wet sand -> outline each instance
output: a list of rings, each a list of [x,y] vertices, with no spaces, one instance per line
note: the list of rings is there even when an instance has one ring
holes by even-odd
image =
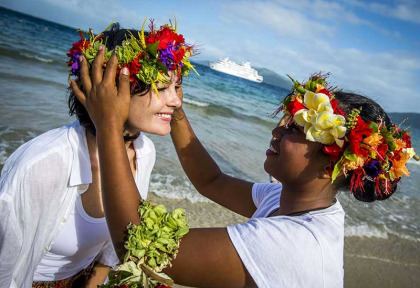
[[[348,288],[358,287],[383,288],[387,287],[391,288],[420,287],[420,241],[417,242],[393,237],[386,239],[371,237],[353,237],[345,237],[345,250],[344,254],[345,276],[345,287]],[[244,222],[248,219],[238,215],[225,209],[218,205],[213,203],[192,203],[187,200],[177,200],[158,197],[153,193],[149,193],[149,199],[154,202],[165,205],[170,210],[177,208],[186,208],[188,218],[191,227],[222,227]],[[184,287],[185,286],[175,285],[176,288]]]

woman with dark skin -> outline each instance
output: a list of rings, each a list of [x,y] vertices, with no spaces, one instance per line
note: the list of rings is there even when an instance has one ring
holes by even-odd
[[[307,217],[312,217],[308,221],[317,222],[317,215],[327,215],[331,212],[335,217],[328,226],[326,242],[318,241],[321,247],[321,254],[304,252],[297,264],[307,263],[318,263],[320,257],[325,262],[321,268],[314,264],[308,268],[302,266],[298,275],[281,275],[276,277],[289,278],[281,283],[264,282],[247,263],[242,252],[238,253],[238,246],[234,242],[229,227],[192,229],[181,241],[179,252],[171,267],[163,271],[179,284],[198,287],[281,287],[290,285],[305,286],[305,278],[316,287],[335,287],[343,285],[343,267],[344,213],[336,198],[337,186],[331,184],[330,157],[322,152],[322,143],[307,141],[302,127],[288,121],[290,116],[285,116],[278,127],[272,130],[273,139],[264,166],[264,170],[280,181],[281,184],[268,184],[281,189],[276,208],[265,214],[263,221],[270,223],[274,221],[284,221],[299,222],[300,226],[305,226]],[[124,147],[122,132],[129,110],[129,77],[120,72],[118,88],[115,86],[116,56],[112,55],[104,74],[102,68],[104,56],[101,51],[96,58],[91,79],[83,67],[81,76],[84,87],[91,87],[82,91],[71,81],[72,87],[81,103],[85,106],[96,127],[104,207],[106,218],[115,249],[121,260],[124,256],[125,228],[129,222],[139,225],[140,221],[137,211],[140,198],[132,176]],[[203,195],[232,211],[247,217],[252,217],[258,209],[254,196],[253,183],[232,177],[223,173],[201,144],[191,127],[182,107],[175,110],[171,124],[171,136],[183,168],[196,189]],[[274,253],[264,264],[269,266],[276,275],[281,266],[296,265],[288,256]],[[283,243],[282,239],[272,239],[271,234],[264,234],[265,230],[258,233],[281,247]],[[306,248],[299,244],[301,239],[297,235],[295,250],[297,254]],[[335,262],[331,264],[325,257],[330,252]],[[258,227],[259,219],[252,218],[249,223]],[[177,87],[178,96],[182,99],[182,87]],[[317,274],[322,274],[323,280],[318,281]]]

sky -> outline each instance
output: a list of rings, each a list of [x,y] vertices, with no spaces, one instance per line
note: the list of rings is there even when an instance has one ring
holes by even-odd
[[[346,90],[365,95],[377,101],[387,112],[420,112],[420,95],[417,89],[420,85],[420,0],[380,0],[370,1],[352,0],[330,1],[323,0],[229,1],[201,1],[179,0],[175,1],[97,0],[68,0],[64,1],[48,0],[2,0],[1,6],[72,27],[84,29],[92,28],[99,33],[112,21],[118,22],[125,28],[140,29],[145,17],[153,18],[156,24],[161,25],[176,17],[179,33],[183,34],[188,43],[196,45],[201,53],[190,60],[203,61],[212,61],[226,57],[238,62],[250,61],[254,67],[267,68],[281,75],[289,74],[299,81],[304,81],[310,74],[320,71],[331,72],[330,83]]]

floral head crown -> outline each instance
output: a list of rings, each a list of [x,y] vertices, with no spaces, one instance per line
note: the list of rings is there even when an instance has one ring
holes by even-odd
[[[121,46],[117,46],[114,50],[108,50],[105,46],[105,65],[115,51],[118,59],[118,64],[117,75],[123,67],[128,67],[130,74],[130,79],[132,90],[139,85],[138,80],[151,86],[159,97],[156,83],[168,83],[169,71],[175,71],[179,81],[182,76],[187,76],[191,70],[195,70],[188,58],[194,54],[193,46],[186,44],[183,35],[177,33],[177,25],[173,26],[171,22],[162,26],[156,31],[152,20],[150,20],[149,31],[145,36],[144,27],[147,19],[145,19],[141,30],[138,34],[138,40],[133,34],[127,35]],[[82,54],[86,59],[90,70],[100,46],[107,42],[103,34],[112,26],[112,22],[103,32],[95,36],[91,29],[87,32],[78,29],[81,39],[77,42],[73,43],[72,47],[66,55],[70,58],[67,63],[71,68],[68,76],[79,76],[80,71],[79,58]]]
[[[376,183],[376,192],[381,195],[381,187],[385,187],[385,194],[390,194],[390,184],[398,182],[403,175],[410,176],[406,164],[411,157],[419,160],[412,147],[408,130],[398,128],[394,123],[388,130],[381,118],[377,123],[371,121],[365,122],[360,116],[361,109],[353,109],[348,116],[338,107],[337,101],[333,96],[338,87],[329,87],[326,79],[330,74],[313,74],[306,83],[301,84],[288,75],[293,83],[292,92],[282,103],[281,109],[287,115],[291,115],[290,120],[303,127],[307,140],[322,143],[324,153],[330,155],[331,161],[334,165],[332,172],[332,178],[333,182],[342,171],[347,178],[349,171],[353,171],[349,190],[353,192],[357,189],[363,191],[363,180],[367,179]]]

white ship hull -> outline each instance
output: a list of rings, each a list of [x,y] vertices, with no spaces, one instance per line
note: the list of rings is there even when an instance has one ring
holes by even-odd
[[[234,76],[242,78],[248,80],[260,83],[263,82],[263,78],[260,74],[259,76],[257,71],[251,67],[249,62],[244,63],[242,64],[238,64],[234,62],[229,60],[227,57],[223,59],[216,62],[210,63],[210,68],[214,70]]]

